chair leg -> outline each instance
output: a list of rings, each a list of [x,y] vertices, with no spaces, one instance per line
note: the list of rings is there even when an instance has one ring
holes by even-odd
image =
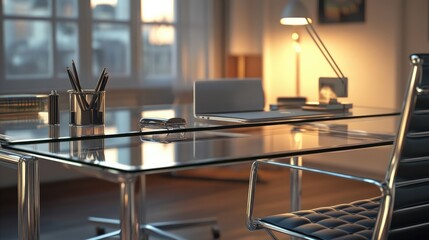
[[[102,218],[98,217],[89,217],[88,220],[89,222],[94,224],[98,226],[102,226],[109,227],[117,228],[120,224],[120,221],[117,219]]]
[[[185,240],[185,239],[176,235],[172,234],[171,234],[160,229],[151,225],[147,225],[142,228],[149,233],[147,234],[151,236],[161,237],[162,239],[169,240]]]
[[[209,225],[217,225],[217,220],[214,218],[207,218],[203,219],[189,220],[173,221],[159,222],[155,223],[151,223],[149,224],[155,227],[167,230],[168,229],[175,229],[180,228],[193,227]]]
[[[90,238],[86,239],[87,240],[96,240],[109,239],[115,236],[118,236],[120,234],[120,230],[117,230],[112,232],[106,233],[105,234]]]
[[[158,236],[170,240],[182,240],[183,238],[173,234],[167,233],[166,230],[178,229],[183,228],[203,226],[211,225],[211,229],[212,235],[214,239],[220,239],[220,231],[215,218],[206,218],[204,219],[173,221],[159,222],[142,225],[141,228],[148,232],[148,235]],[[112,219],[95,217],[88,217],[88,221],[98,226],[110,227],[111,228],[116,228],[120,225],[120,221],[116,219]],[[113,236],[112,233],[101,234],[101,235],[90,239],[93,240],[104,239]],[[115,231],[117,235],[121,231]]]
[[[192,227],[205,226],[211,225],[211,229],[212,235],[214,239],[219,239],[220,237],[220,230],[217,223],[217,219],[215,218],[205,218],[203,219],[190,220],[172,221],[164,222],[150,223],[151,226],[164,230],[168,230],[175,229]]]

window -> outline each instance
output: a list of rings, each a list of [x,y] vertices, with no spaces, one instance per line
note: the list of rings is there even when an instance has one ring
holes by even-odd
[[[93,22],[92,31],[92,50],[93,54],[92,59],[92,72],[94,76],[98,75],[102,68],[107,67],[110,75],[126,77],[130,75],[131,71],[130,38],[130,0],[91,0],[91,5]]]
[[[142,45],[141,58],[143,61],[143,68],[141,68],[141,74],[147,79],[170,79],[176,75],[174,58],[176,59],[175,54],[175,28],[176,18],[175,13],[174,0],[143,0],[141,5],[142,37]]]
[[[116,81],[109,81],[110,86],[124,87],[150,83],[169,83],[177,78],[177,46],[176,39],[177,25],[176,0],[92,0],[88,1],[68,0],[3,0],[1,7],[1,36],[0,45],[2,49],[0,59],[4,64],[0,68],[0,92],[47,91],[52,89],[63,90],[70,88],[65,70],[70,65],[72,60],[76,61],[82,83],[85,87],[91,88],[102,69],[106,67],[111,76]]]
[[[3,0],[3,43],[4,75],[2,76],[5,80],[12,81],[46,79],[53,78],[64,74],[60,66],[70,59],[76,58],[77,50],[77,7],[76,1],[70,0],[58,0],[55,9],[51,0],[17,0]]]

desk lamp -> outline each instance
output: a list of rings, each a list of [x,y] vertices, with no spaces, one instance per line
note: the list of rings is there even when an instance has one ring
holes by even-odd
[[[284,25],[303,25],[314,42],[338,78],[319,78],[319,103],[308,103],[303,108],[310,110],[347,110],[353,106],[350,104],[342,104],[337,101],[337,97],[347,97],[348,93],[348,79],[346,78],[319,36],[311,23],[312,22],[306,8],[300,0],[290,0],[284,9],[281,18],[280,23]]]

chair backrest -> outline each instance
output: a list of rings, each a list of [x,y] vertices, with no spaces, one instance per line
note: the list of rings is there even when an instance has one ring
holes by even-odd
[[[401,117],[389,167],[385,179],[385,192],[380,205],[380,212],[374,233],[373,239],[415,239],[428,238],[429,230],[429,54],[413,54],[410,58],[412,68],[402,107]]]

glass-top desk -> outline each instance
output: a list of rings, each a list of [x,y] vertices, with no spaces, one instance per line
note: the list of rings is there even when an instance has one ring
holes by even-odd
[[[68,111],[62,111],[60,115],[60,124],[56,126],[52,126],[48,124],[48,119],[47,112],[43,112],[35,115],[23,116],[17,119],[0,119],[0,144],[16,144],[33,142],[68,141],[72,139],[106,137],[131,136],[135,136],[149,133],[153,131],[167,131],[158,129],[154,130],[145,129],[144,131],[140,128],[139,121],[141,117],[158,117],[165,118],[180,117],[186,120],[186,124],[183,131],[203,131],[219,129],[239,128],[255,126],[305,122],[324,120],[349,119],[382,116],[391,116],[398,115],[398,111],[391,109],[360,107],[355,107],[348,112],[327,113],[327,115],[309,118],[304,117],[287,119],[276,121],[249,123],[238,123],[202,120],[194,118],[192,105],[188,104],[184,105],[159,105],[136,107],[128,107],[106,108],[104,131],[94,131],[91,135],[87,134],[80,134],[79,127],[69,127],[69,115]]]
[[[245,127],[225,128],[210,127],[204,131],[190,131],[156,134],[149,133],[124,136],[93,138],[69,139],[65,141],[42,141],[30,143],[17,143],[2,146],[7,150],[26,156],[57,162],[68,168],[91,176],[113,181],[119,182],[121,189],[121,239],[137,239],[142,233],[134,227],[145,223],[144,213],[142,203],[135,199],[144,199],[144,186],[146,174],[172,171],[209,166],[233,164],[264,158],[281,158],[335,151],[356,149],[381,146],[386,146],[392,144],[398,118],[395,114],[386,114],[394,116],[377,116],[374,112],[374,116],[361,117],[357,119],[349,119],[309,122],[302,121],[291,123],[277,123],[273,125],[250,125]],[[127,118],[127,121],[137,122],[137,118]],[[109,127],[107,123],[102,132],[106,133]],[[45,128],[44,135],[48,132]]]

